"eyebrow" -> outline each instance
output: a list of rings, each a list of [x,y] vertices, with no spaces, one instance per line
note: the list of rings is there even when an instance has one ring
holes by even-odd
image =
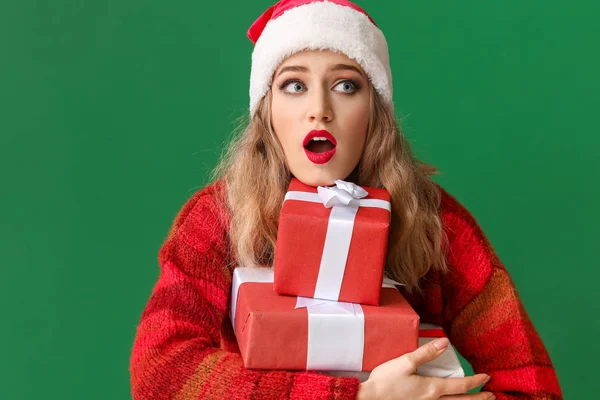
[[[344,64],[337,64],[329,68],[330,73],[331,72],[335,71],[348,70],[357,72],[360,75],[364,77],[363,73],[356,67],[352,65]],[[294,66],[287,66],[282,68],[277,75],[277,77],[285,72],[291,71],[296,72],[309,72],[309,68],[304,66],[296,65]]]

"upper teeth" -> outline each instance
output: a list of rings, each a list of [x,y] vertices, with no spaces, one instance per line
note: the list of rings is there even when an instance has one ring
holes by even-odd
[[[325,141],[328,140],[324,137],[313,137],[312,140],[319,141]]]

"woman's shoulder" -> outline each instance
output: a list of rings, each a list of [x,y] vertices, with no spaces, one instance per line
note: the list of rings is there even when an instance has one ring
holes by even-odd
[[[456,253],[463,251],[471,251],[475,248],[481,248],[481,250],[489,254],[493,254],[493,248],[490,242],[475,216],[457,197],[438,185],[440,189],[441,195],[440,213],[444,229],[451,249]]]
[[[465,206],[458,200],[456,196],[452,194],[446,189],[440,185],[436,183],[436,184],[440,191],[441,199],[440,205],[441,213],[444,219],[461,218],[472,218],[471,214]]]
[[[441,213],[442,221],[450,249],[450,261],[457,261],[452,258],[459,258],[466,254],[471,258],[477,258],[480,260],[487,259],[495,266],[503,268],[486,234],[473,214],[455,196],[451,194],[445,189],[438,185],[441,191]]]
[[[171,236],[175,233],[184,231],[187,235],[208,230],[224,230],[228,222],[228,217],[225,204],[225,196],[226,187],[224,180],[219,180],[210,183],[195,192],[184,202],[173,221],[169,236]]]
[[[220,207],[223,200],[226,193],[226,185],[224,179],[219,179],[219,180],[209,183],[195,192],[193,194],[186,202],[184,206],[193,208],[201,205],[210,207],[211,208]]]
[[[220,205],[221,201],[220,196],[225,187],[223,182],[217,181],[206,186],[193,193],[179,209],[172,223],[167,236],[159,252],[159,264],[164,267],[169,259],[181,270],[193,276],[199,274],[199,268],[214,264],[225,264],[228,256],[227,229],[224,208]]]
[[[436,183],[440,191],[441,198],[440,205],[440,215],[445,226],[454,229],[461,227],[470,227],[474,229],[479,229],[478,223],[473,215],[457,198],[457,197],[441,186]]]

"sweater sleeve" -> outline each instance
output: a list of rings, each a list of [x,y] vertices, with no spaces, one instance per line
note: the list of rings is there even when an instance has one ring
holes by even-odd
[[[561,390],[550,358],[520,299],[514,283],[473,216],[453,197],[443,190],[443,218],[447,228],[449,247],[448,260],[449,272],[443,276],[444,319],[449,331],[449,338],[458,351],[469,361],[476,373],[488,373],[492,378],[482,390],[492,391],[498,399],[562,399]]]
[[[197,192],[181,209],[159,253],[160,275],[142,314],[137,330],[130,360],[131,388],[133,400],[200,399],[355,399],[360,382],[354,378],[336,378],[312,372],[245,370],[239,351],[226,347],[223,332],[230,294],[231,270],[227,265],[228,255],[226,232],[212,193],[214,185]]]

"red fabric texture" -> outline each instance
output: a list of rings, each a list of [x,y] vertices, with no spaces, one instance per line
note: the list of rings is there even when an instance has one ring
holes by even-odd
[[[266,26],[268,22],[277,18],[287,11],[296,7],[313,3],[323,2],[326,0],[281,0],[269,8],[252,24],[247,33],[248,37],[255,45]],[[372,23],[376,25],[373,19],[361,8],[355,4],[345,0],[327,0],[327,2],[349,7],[367,16]]]
[[[356,378],[340,378],[307,371],[295,372],[245,369],[228,316],[232,271],[235,262],[229,253],[227,216],[220,210],[215,200],[215,191],[223,188],[220,182],[196,193],[179,212],[159,253],[160,275],[140,319],[130,359],[131,387],[133,400],[200,399],[355,399],[359,384]],[[475,371],[490,374],[491,380],[482,390],[492,391],[500,399],[563,399],[552,362],[521,301],[510,277],[475,220],[458,201],[442,189],[443,198],[441,211],[450,246],[448,256],[449,274],[432,273],[423,279],[424,293],[404,296],[421,317],[421,321],[442,326],[456,350],[470,362]]]

